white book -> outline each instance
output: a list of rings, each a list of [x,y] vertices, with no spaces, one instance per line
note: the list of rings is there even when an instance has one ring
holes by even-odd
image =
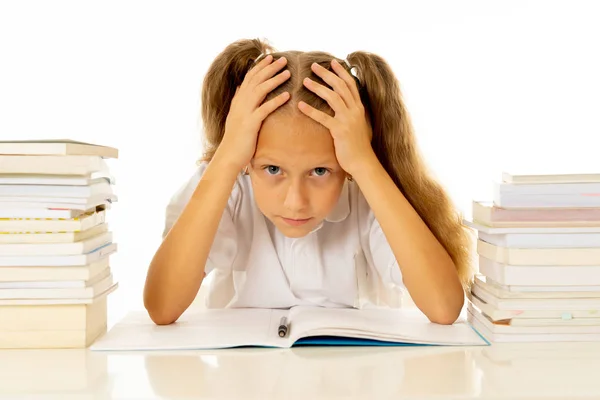
[[[105,194],[98,194],[88,197],[47,197],[25,196],[10,196],[0,197],[0,207],[5,208],[14,208],[16,204],[22,204],[16,207],[26,208],[34,208],[45,207],[45,203],[51,204],[50,208],[59,208],[57,207],[53,207],[54,204],[65,203],[80,205],[83,204],[99,204],[102,202],[108,201],[112,203],[117,201],[117,195],[107,193]],[[26,206],[22,205],[24,204],[29,204]]]
[[[477,251],[480,255],[498,262],[513,265],[559,266],[596,265],[600,265],[600,248],[550,248],[532,249],[510,248],[496,246],[478,239],[477,242]]]
[[[501,208],[488,201],[479,201],[472,201],[471,220],[480,224],[492,227],[600,227],[600,208],[587,207],[581,208]]]
[[[158,326],[151,321],[146,312],[131,312],[93,345],[90,350],[166,350],[213,349],[243,346],[252,346],[288,348],[301,343],[324,344],[340,343],[349,344],[392,344],[397,343],[445,345],[489,345],[467,324],[461,321],[449,326],[432,323],[416,309],[361,309],[310,307],[302,306],[289,309],[206,309],[185,314],[174,324]],[[282,317],[287,330],[280,336]]]
[[[538,310],[508,309],[510,310],[499,309],[492,305],[487,303],[472,293],[467,293],[469,301],[494,321],[509,320],[513,321],[519,319],[561,319],[568,320],[595,319],[599,318],[598,311],[594,309],[572,310],[562,310],[558,309]]]
[[[496,334],[551,334],[596,334],[598,337],[597,341],[600,341],[600,325],[564,325],[542,326],[514,326],[496,323],[488,318],[486,315],[479,312],[470,305],[468,307],[468,312],[482,324],[486,327],[489,332]]]
[[[494,189],[500,196],[505,195],[539,195],[544,194],[548,195],[559,194],[590,195],[600,195],[600,182],[582,183],[550,183],[544,184],[540,183],[532,184],[515,184],[495,182],[494,185]]]
[[[110,274],[100,281],[95,283],[91,286],[84,287],[50,288],[4,288],[0,289],[0,299],[4,300],[9,299],[52,299],[57,298],[62,299],[77,298],[75,299],[86,298],[92,298],[97,296],[110,288],[114,284],[112,274]]]
[[[66,280],[62,281],[58,280],[40,281],[18,281],[4,282],[0,281],[0,291],[6,289],[63,289],[84,288],[93,286],[111,276],[111,270],[109,266],[94,276],[84,280]]]
[[[107,158],[118,158],[118,149],[111,147],[98,145],[90,143],[65,139],[59,139],[41,140],[26,140],[0,141],[0,154],[11,155],[88,155],[99,156]]]
[[[94,236],[100,233],[108,231],[108,224],[104,222],[99,223],[93,226],[79,225],[85,230],[69,231],[62,231],[56,228],[54,231],[40,230],[10,231],[2,231],[2,221],[0,221],[0,243],[70,243],[80,241]]]
[[[10,200],[13,197],[30,197],[53,198],[85,198],[101,196],[109,197],[113,194],[112,185],[105,180],[100,180],[89,185],[23,185],[17,184],[13,185],[7,184],[0,185],[0,197],[5,197]]]
[[[598,333],[600,329],[600,318],[568,319],[528,318],[504,320],[498,321],[491,318],[479,309],[472,303],[468,303],[467,308],[468,312],[481,319],[491,332],[498,333],[510,333],[514,334],[527,333],[531,334],[544,333]]]
[[[471,289],[473,294],[482,300],[498,309],[503,310],[563,310],[567,311],[578,310],[584,311],[589,310],[596,310],[600,309],[600,298],[586,298],[558,299],[499,299],[479,286],[475,285]]]
[[[94,174],[84,175],[61,175],[25,174],[4,174],[0,175],[0,184],[5,185],[57,185],[61,186],[65,185],[74,186],[86,186],[101,182],[107,182],[114,185],[116,181],[115,177],[106,172],[99,172]]]
[[[517,327],[547,327],[564,326],[568,327],[589,326],[593,326],[600,327],[600,318],[596,317],[586,318],[573,318],[569,312],[570,317],[566,318],[560,316],[545,318],[525,318],[521,316],[514,318],[497,319],[489,315],[482,309],[478,307],[473,301],[467,304],[467,310],[481,314],[493,323],[506,326]]]
[[[67,243],[0,243],[0,257],[19,256],[24,257],[34,255],[37,257],[44,256],[56,256],[81,255],[89,253],[99,248],[112,242],[113,236],[112,231],[106,231],[77,242]]]
[[[478,231],[490,234],[502,234],[517,233],[522,234],[529,233],[529,234],[538,233],[600,233],[600,226],[580,226],[576,227],[564,226],[548,226],[526,227],[493,227],[474,222],[467,219],[462,219],[465,225]]]
[[[8,221],[8,222],[12,223],[16,221],[24,221],[28,220],[35,221],[46,221],[50,220],[61,221],[72,220],[76,221],[80,218],[82,218],[91,213],[105,211],[110,209],[110,203],[106,202],[105,204],[99,204],[83,210],[66,208],[46,207],[21,208],[17,207],[13,208],[4,208],[0,207],[0,222]]]
[[[95,293],[94,297],[78,297],[64,298],[60,297],[52,298],[29,298],[21,299],[23,298],[0,299],[0,306],[32,305],[64,305],[71,304],[69,305],[82,304],[92,304],[100,298],[114,292],[119,286],[118,282],[114,282],[111,286],[104,291]]]
[[[486,242],[496,246],[510,248],[543,248],[547,249],[554,248],[591,248],[596,247],[600,248],[600,233],[518,233],[490,234],[482,231],[478,231],[478,238]]]
[[[0,155],[0,174],[37,174],[60,175],[87,175],[101,171],[107,171],[108,167],[102,157],[98,156],[78,155]]]
[[[67,255],[37,256],[33,255],[29,256],[0,256],[0,267],[35,266],[82,266],[90,264],[103,258],[109,256],[117,251],[117,243],[110,243],[87,254]]]
[[[33,266],[17,267],[0,267],[0,282],[8,283],[11,282],[26,282],[49,281],[69,281],[88,280],[93,278],[103,271],[109,268],[109,257],[105,257],[87,265],[79,266],[49,266],[37,267]]]
[[[475,317],[472,313],[468,312],[468,321],[488,340],[493,343],[540,343],[544,342],[548,343],[565,342],[596,342],[600,341],[600,336],[596,333],[553,333],[531,334],[499,333],[495,333],[489,330],[484,323]]]
[[[564,290],[556,291],[532,291],[518,292],[509,290],[505,285],[501,285],[490,279],[481,275],[476,275],[474,281],[474,285],[479,286],[496,297],[502,299],[525,299],[529,298],[536,299],[568,298],[600,298],[600,288],[596,287],[598,291],[587,291],[575,290],[568,291]],[[541,286],[537,288],[545,288]],[[563,288],[571,288],[567,286]]]
[[[23,217],[31,215],[40,215],[42,210],[47,209],[53,210],[57,209],[86,211],[95,207],[102,206],[108,208],[109,205],[117,201],[117,197],[112,195],[110,199],[105,199],[101,197],[89,199],[84,199],[83,201],[79,201],[79,199],[69,199],[73,201],[67,203],[51,202],[40,202],[36,201],[24,202],[22,201],[8,202],[0,200],[0,218],[14,218]]]
[[[501,194],[495,191],[494,196],[494,204],[499,207],[506,208],[596,208],[600,207],[600,194],[531,194],[523,195],[510,193],[506,194]]]
[[[503,285],[544,286],[581,286],[585,285],[596,286],[600,286],[600,266],[529,266],[502,264],[479,255],[479,272],[484,275]]]
[[[477,275],[476,279],[484,278],[487,283],[503,290],[515,293],[542,292],[557,292],[557,294],[567,292],[600,292],[600,285],[595,286],[591,285],[583,285],[575,286],[577,285],[565,286],[552,286],[548,285],[544,286],[510,285],[504,285],[497,282],[490,278],[489,276]],[[582,297],[588,297],[584,293]]]
[[[511,319],[509,325],[515,327],[538,327],[542,326],[544,327],[567,326],[571,327],[586,326],[600,326],[600,318],[588,318],[572,319],[550,318],[523,318],[521,319]]]
[[[600,183],[600,173],[587,173],[569,174],[565,173],[559,174],[515,174],[508,172],[502,172],[502,181],[507,183],[520,184],[527,184],[536,183],[540,184],[551,183],[584,183],[593,182]]]

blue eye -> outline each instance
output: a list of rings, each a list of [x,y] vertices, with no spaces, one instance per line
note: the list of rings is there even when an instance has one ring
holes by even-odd
[[[314,169],[314,170],[317,176],[325,176],[328,172],[329,171],[325,168],[322,167],[318,167]]]
[[[272,165],[270,165],[265,168],[271,176],[272,175],[276,175],[278,171],[279,173],[280,167]]]

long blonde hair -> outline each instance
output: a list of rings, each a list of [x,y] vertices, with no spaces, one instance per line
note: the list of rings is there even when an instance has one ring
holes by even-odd
[[[286,67],[291,73],[291,77],[266,96],[266,102],[286,90],[291,94],[290,100],[274,112],[294,113],[298,102],[302,101],[330,115],[335,114],[326,101],[303,86],[302,81],[307,76],[325,86],[330,86],[311,70],[311,64],[315,62],[332,71],[330,62],[334,58],[349,71],[356,67],[355,80],[373,132],[372,147],[382,165],[400,190],[449,254],[455,265],[464,290],[468,290],[472,283],[473,274],[472,259],[473,240],[470,229],[462,224],[462,214],[456,210],[447,192],[430,174],[418,149],[410,118],[403,101],[398,81],[388,63],[381,57],[372,53],[361,51],[352,52],[346,58],[350,67],[344,61],[325,52],[275,51],[274,47],[261,39],[243,39],[228,45],[215,59],[210,66],[203,81],[201,111],[205,137],[205,152],[199,162],[211,160],[223,137],[228,111],[237,86],[241,84],[247,71],[267,54],[271,54],[274,60],[284,56],[288,59]]]

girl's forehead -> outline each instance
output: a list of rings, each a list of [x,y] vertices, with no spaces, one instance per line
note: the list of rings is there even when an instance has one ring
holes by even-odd
[[[282,162],[304,158],[302,164],[320,162],[337,162],[335,155],[334,143],[328,129],[320,125],[320,128],[316,126],[297,119],[292,119],[288,117],[289,121],[277,121],[274,123],[264,123],[259,134],[255,156],[255,160],[266,159]]]
[[[264,131],[269,132],[279,132],[284,131],[290,133],[304,134],[311,133],[329,133],[328,129],[316,121],[298,111],[294,113],[275,112],[270,115],[263,121],[260,133]]]

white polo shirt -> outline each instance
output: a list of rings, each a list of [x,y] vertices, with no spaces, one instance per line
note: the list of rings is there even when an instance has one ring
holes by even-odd
[[[356,182],[345,181],[338,203],[324,221],[306,236],[299,238],[288,238],[278,231],[271,221],[264,216],[255,203],[250,177],[240,173],[236,181],[219,225],[205,268],[206,275],[213,274],[205,304],[209,308],[246,307],[269,308],[287,308],[298,305],[365,308],[370,307],[399,307],[404,288],[401,273],[392,251],[380,226]],[[164,238],[190,199],[207,165],[203,162],[188,181],[175,193],[167,207],[165,226],[163,233]]]

